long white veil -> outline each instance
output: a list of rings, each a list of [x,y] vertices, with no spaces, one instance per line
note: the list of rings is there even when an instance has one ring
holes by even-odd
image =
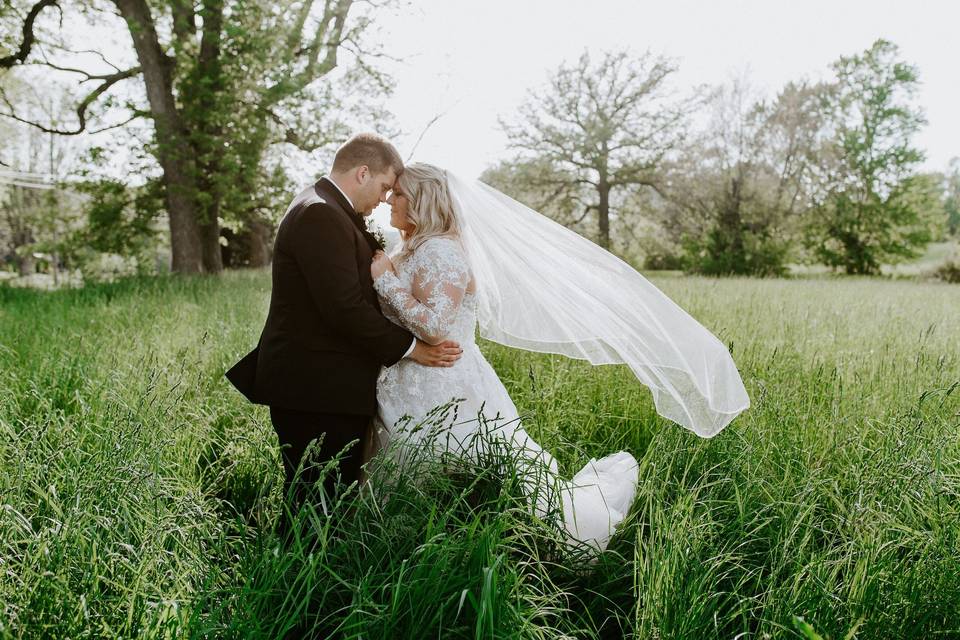
[[[741,377],[725,345],[629,265],[592,242],[480,181],[465,180],[447,171],[448,183],[462,227],[462,239],[477,282],[478,321],[482,337],[502,344],[531,351],[561,354],[599,364],[625,363],[651,391],[658,413],[704,437],[712,437],[751,405]]]

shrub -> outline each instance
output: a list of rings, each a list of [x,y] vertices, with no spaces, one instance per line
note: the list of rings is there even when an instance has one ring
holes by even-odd
[[[960,257],[956,256],[952,256],[946,260],[938,267],[934,273],[935,277],[946,282],[953,283],[960,283]]]

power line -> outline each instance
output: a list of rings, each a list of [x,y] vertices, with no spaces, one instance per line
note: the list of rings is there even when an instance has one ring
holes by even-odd
[[[54,185],[46,183],[38,183],[26,182],[14,179],[10,179],[2,176],[0,176],[0,185],[13,186],[41,190],[50,190],[55,188]]]
[[[0,168],[0,176],[20,178],[38,178],[45,181],[51,181],[52,176],[48,173],[29,172],[12,169],[8,169]]]
[[[64,188],[50,180],[49,174],[44,174],[12,171],[0,169],[0,186],[10,186],[43,191],[47,191],[58,189],[61,194],[64,194],[75,200],[85,201],[87,199],[68,188]],[[45,180],[33,178],[30,176],[44,176]]]
[[[53,177],[49,174],[22,171],[0,168],[0,185],[14,186],[31,189],[44,190],[49,190],[55,188]]]

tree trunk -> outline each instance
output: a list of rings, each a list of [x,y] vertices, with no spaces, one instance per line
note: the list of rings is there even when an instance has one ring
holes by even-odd
[[[222,252],[220,242],[220,227],[216,213],[211,214],[209,210],[207,215],[211,215],[210,222],[199,225],[202,244],[202,261],[204,271],[208,273],[218,273],[223,270],[223,266]]]
[[[851,233],[843,237],[845,256],[845,272],[849,275],[877,275],[880,271],[879,266],[866,246],[865,246],[857,235]]]
[[[605,180],[601,179],[598,188],[599,199],[598,210],[598,215],[599,231],[598,242],[602,248],[609,250],[610,246],[609,213],[609,196],[611,187]]]
[[[161,160],[160,164],[164,170],[164,180],[167,190],[167,201],[171,239],[172,260],[171,269],[177,273],[197,273],[202,271],[202,254],[198,228],[195,217],[195,201],[185,193],[176,193],[182,189],[187,189],[183,185],[190,182],[173,162],[165,162]]]
[[[36,271],[36,264],[32,252],[25,252],[23,255],[17,254],[18,268],[18,274],[22,277],[28,276],[34,274]]]
[[[711,263],[707,273],[728,275],[749,272],[744,246],[742,217],[740,208],[739,183],[738,178],[732,178],[730,190],[726,191],[717,204],[717,218],[716,227],[709,233],[708,252]]]
[[[270,264],[272,257],[272,253],[271,240],[272,230],[270,225],[258,220],[253,220],[248,223],[250,239],[249,250],[251,267],[263,267]]]
[[[728,243],[729,251],[732,261],[733,272],[738,272],[737,265],[744,265],[746,257],[744,247],[742,218],[741,213],[742,199],[742,180],[738,178],[731,178],[731,185],[727,200],[719,218],[719,223]]]
[[[227,242],[221,247],[224,265],[231,268],[244,267],[258,268],[269,265],[272,258],[272,247],[271,242],[273,230],[269,224],[259,219],[250,219],[239,233],[234,233],[228,228],[222,229],[222,234]]]
[[[14,187],[11,199],[7,204],[9,213],[8,222],[11,228],[10,244],[19,276],[26,276],[35,273],[36,268],[32,245],[36,241],[29,223],[29,213],[32,207],[36,206],[39,200],[35,191],[21,187]]]
[[[113,0],[127,24],[142,69],[147,96],[155,126],[158,149],[158,160],[163,172],[171,235],[172,271],[180,273],[196,273],[203,269],[201,237],[197,221],[196,189],[192,154],[177,111],[173,94],[170,62],[160,46],[150,9],[144,0]]]
[[[203,25],[201,43],[196,72],[196,83],[192,83],[197,98],[192,115],[198,135],[194,139],[198,169],[198,189],[206,196],[199,201],[203,203],[199,218],[204,270],[209,273],[220,273],[223,269],[223,263],[220,236],[219,213],[221,208],[222,194],[220,155],[220,144],[223,133],[218,120],[218,99],[223,89],[223,82],[220,58],[223,21],[223,0],[203,0],[200,11]]]

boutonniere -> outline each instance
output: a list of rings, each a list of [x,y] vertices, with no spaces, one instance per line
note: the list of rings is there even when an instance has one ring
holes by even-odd
[[[366,218],[365,223],[367,231],[373,235],[380,244],[381,246],[386,247],[386,242],[385,237],[381,228],[374,220],[372,216]]]

